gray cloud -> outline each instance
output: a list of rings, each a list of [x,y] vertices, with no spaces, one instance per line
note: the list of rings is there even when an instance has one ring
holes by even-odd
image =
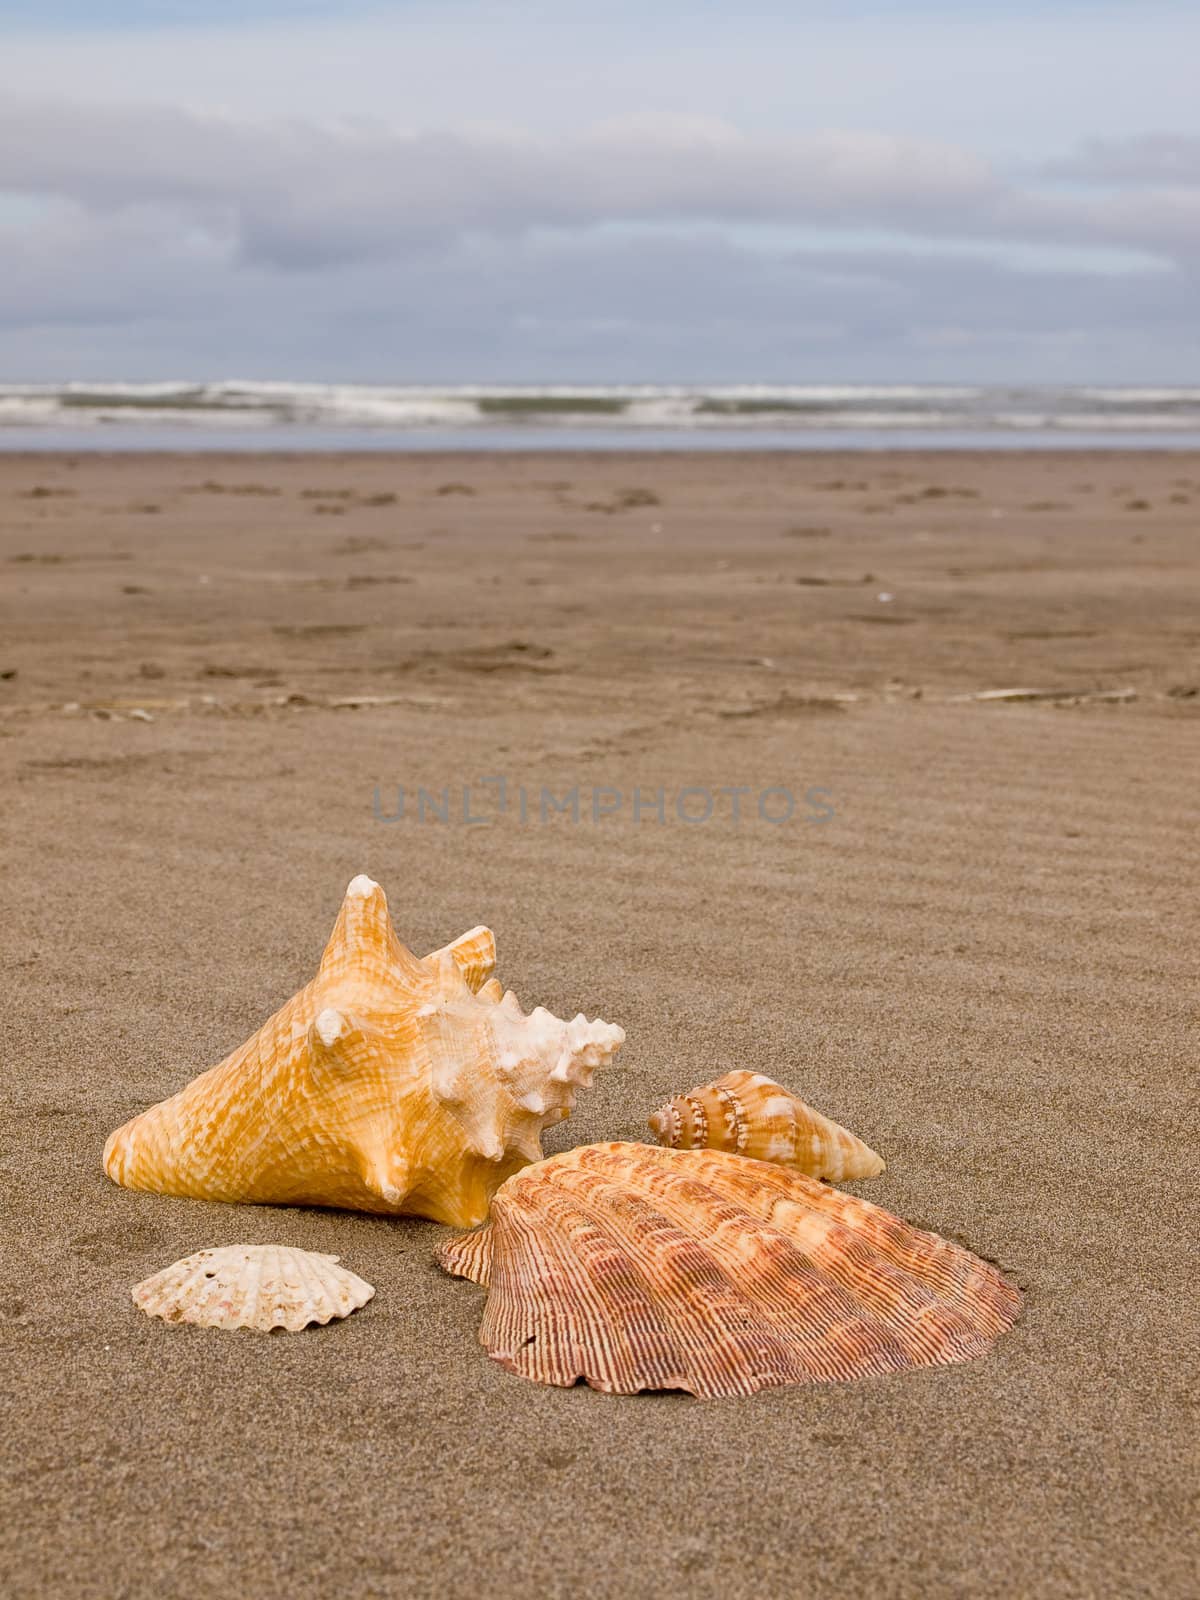
[[[244,260],[301,269],[392,254],[420,242],[477,231],[511,235],[533,226],[582,226],[609,221],[765,222],[892,231],[924,238],[967,238],[1133,248],[1173,259],[1200,251],[1200,179],[1194,171],[1181,194],[1186,139],[1125,153],[1094,145],[1069,174],[1103,178],[1105,166],[1116,167],[1120,188],[1081,194],[1043,178],[1014,184],[972,153],[948,145],[871,133],[843,132],[788,138],[746,135],[724,124],[678,119],[633,119],[554,141],[506,130],[403,133],[376,126],[272,124],[166,109],[72,108],[11,104],[0,111],[0,186],[18,192],[65,197],[98,212],[159,205],[222,239]],[[1128,162],[1171,167],[1173,185],[1128,191]]]
[[[1070,162],[1012,177],[970,152],[939,143],[852,132],[786,138],[744,134],[717,122],[634,118],[555,141],[508,131],[399,132],[376,124],[265,123],[171,109],[98,109],[10,103],[0,109],[0,190],[27,197],[1,224],[0,351],[9,376],[263,375],[428,380],[819,378],[874,379],[1189,377],[1200,232],[1200,175],[1188,152],[1199,142],[1169,137],[1086,146]],[[1038,262],[1048,249],[1064,256],[1053,271]]]
[[[64,254],[51,246],[24,257],[14,318],[0,332],[8,369],[76,376],[276,376],[401,381],[538,381],[555,376],[617,382],[659,378],[705,381],[754,377],[764,381],[993,378],[999,381],[1130,375],[1187,378],[1195,289],[1179,274],[1018,271],[982,259],[880,249],[764,252],[736,244],[712,228],[648,237],[554,230],[508,240],[485,237],[344,267],[333,277],[245,268],[215,273],[201,255],[181,254],[169,226],[156,238],[143,228],[108,242],[103,256],[82,246]]]
[[[1200,136],[1166,133],[1153,133],[1132,138],[1087,140],[1074,157],[1047,164],[1045,170],[1048,176],[1110,185],[1129,184],[1181,185],[1192,188],[1200,187]]]

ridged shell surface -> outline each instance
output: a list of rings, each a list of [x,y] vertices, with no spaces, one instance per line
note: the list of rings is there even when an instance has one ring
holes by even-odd
[[[213,1328],[297,1331],[312,1323],[323,1324],[345,1317],[369,1301],[376,1292],[372,1286],[339,1264],[339,1257],[275,1245],[245,1245],[202,1250],[166,1268],[133,1287],[133,1302],[148,1314],[172,1323],[189,1323]]]
[[[860,1139],[772,1080],[746,1071],[736,1071],[669,1101],[649,1119],[649,1125],[660,1144],[679,1149],[712,1148],[795,1168],[810,1177],[841,1183],[876,1176],[884,1170],[884,1161]]]
[[[109,1136],[103,1159],[110,1178],[128,1187],[224,1201],[319,1205],[422,1215],[460,1227],[483,1221],[494,1189],[521,1166],[541,1158],[541,1130],[569,1115],[576,1088],[590,1084],[594,1068],[608,1064],[625,1037],[621,1028],[578,1015],[568,1023],[538,1006],[529,1014],[490,976],[495,960],[495,938],[482,926],[421,960],[396,938],[382,888],[367,877],[353,879],[315,978],[225,1060]]]
[[[914,1228],[880,1208],[793,1171],[716,1150],[679,1151],[624,1142],[581,1147],[524,1169],[497,1191],[487,1227],[447,1243],[438,1253],[443,1269],[489,1288],[479,1338],[493,1358],[513,1374],[563,1387],[581,1380],[606,1393],[679,1390],[706,1397],[747,1395],[770,1386],[857,1378],[970,1360],[984,1353],[1018,1316],[1020,1297],[994,1267],[945,1239]]]

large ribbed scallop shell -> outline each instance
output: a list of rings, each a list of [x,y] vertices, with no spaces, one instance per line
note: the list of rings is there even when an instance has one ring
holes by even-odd
[[[876,1176],[884,1170],[884,1160],[853,1134],[765,1076],[737,1070],[671,1100],[648,1119],[658,1143],[675,1149],[713,1148],[795,1168],[810,1177],[841,1183]]]
[[[228,1201],[337,1206],[377,1212],[418,1214],[457,1226],[470,1226],[485,1218],[492,1193],[514,1170],[541,1157],[540,1132],[570,1114],[576,1087],[590,1084],[594,1068],[607,1064],[625,1037],[621,1028],[579,1016],[567,1023],[539,1007],[527,1015],[490,975],[496,957],[493,935],[481,926],[421,961],[397,940],[382,889],[367,877],[353,879],[316,976],[238,1049],[175,1095],[119,1128],[107,1141],[103,1161],[111,1179],[128,1187]]]
[[[166,1268],[133,1287],[133,1302],[148,1314],[172,1323],[188,1323],[231,1330],[242,1328],[264,1331],[280,1328],[291,1331],[345,1317],[369,1301],[376,1292],[372,1286],[338,1264],[340,1257],[274,1245],[245,1245],[202,1250]]]
[[[953,1243],[917,1229],[870,1203],[783,1168],[714,1150],[679,1151],[625,1142],[581,1147],[528,1167],[497,1191],[487,1227],[443,1245],[438,1259],[446,1271],[489,1287],[479,1338],[493,1358],[508,1370],[535,1381],[568,1387],[581,1379],[602,1391],[681,1390],[700,1396],[739,1396],[782,1384],[845,1379],[958,1362],[980,1356],[1017,1318],[1020,1296],[993,1267]]]

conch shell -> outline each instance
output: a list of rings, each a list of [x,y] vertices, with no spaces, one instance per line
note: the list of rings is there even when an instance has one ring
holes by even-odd
[[[324,1324],[349,1315],[374,1297],[374,1287],[340,1265],[338,1256],[313,1253],[284,1246],[231,1246],[202,1250],[160,1271],[134,1287],[132,1297],[139,1309],[170,1323],[187,1323],[230,1330],[240,1329],[297,1331],[312,1323]]]
[[[1020,1297],[995,1268],[955,1244],[910,1226],[876,1206],[793,1171],[715,1150],[678,1151],[625,1142],[580,1147],[526,1168],[496,1193],[488,1226],[444,1244],[438,1256],[443,1269],[489,1288],[479,1340],[503,1368],[534,1381],[568,1387],[582,1378],[593,1388],[623,1395],[645,1390],[682,1390],[697,1396],[735,1396],[785,1384],[846,1379],[964,1361],[982,1355],[1018,1316]]]
[[[625,1037],[621,1028],[579,1016],[567,1023],[539,1007],[527,1016],[491,975],[495,957],[494,935],[482,926],[421,960],[397,940],[381,887],[361,875],[352,881],[316,976],[238,1049],[179,1093],[121,1127],[107,1141],[103,1163],[110,1178],[128,1187],[214,1200],[319,1205],[424,1216],[459,1227],[482,1221],[496,1187],[523,1165],[541,1159],[541,1130],[569,1115],[576,1086],[590,1084],[594,1068],[608,1064]]]
[[[813,1178],[841,1182],[873,1177],[884,1171],[884,1161],[853,1134],[765,1076],[737,1070],[671,1100],[649,1118],[649,1125],[660,1145],[682,1149],[713,1148],[791,1167]]]

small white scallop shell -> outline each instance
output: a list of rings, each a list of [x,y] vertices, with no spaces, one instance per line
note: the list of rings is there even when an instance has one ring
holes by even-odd
[[[148,1314],[172,1323],[184,1322],[217,1328],[297,1331],[312,1323],[326,1324],[332,1319],[345,1317],[374,1297],[374,1287],[339,1265],[339,1257],[275,1245],[244,1245],[202,1250],[165,1268],[132,1288],[133,1302]]]

